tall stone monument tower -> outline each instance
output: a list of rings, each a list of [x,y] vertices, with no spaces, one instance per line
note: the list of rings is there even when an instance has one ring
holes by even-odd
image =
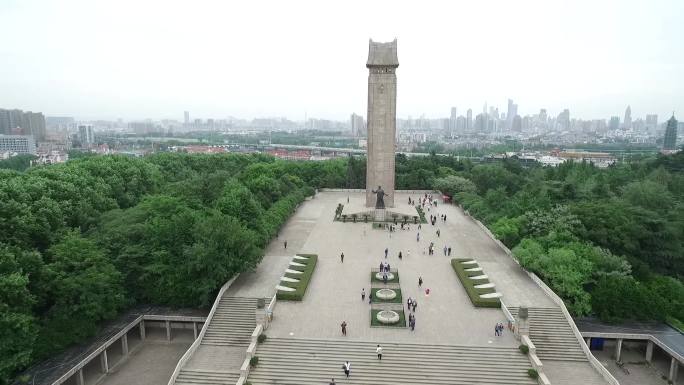
[[[381,43],[369,41],[369,54],[366,66],[369,70],[368,83],[368,107],[367,118],[368,146],[366,192],[366,207],[375,207],[378,196],[374,192],[380,185],[385,192],[384,203],[385,207],[394,207],[395,177],[395,148],[396,126],[396,103],[397,81],[395,70],[399,65],[397,55],[397,43],[396,38],[393,42]]]

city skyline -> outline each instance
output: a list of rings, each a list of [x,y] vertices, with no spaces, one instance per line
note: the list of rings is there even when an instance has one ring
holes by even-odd
[[[456,106],[460,114],[485,102],[505,110],[507,99],[514,99],[520,116],[536,114],[543,108],[553,117],[569,108],[571,118],[592,119],[621,116],[630,104],[634,118],[654,114],[664,117],[684,109],[684,61],[679,46],[684,30],[678,18],[684,11],[684,3],[663,0],[646,4],[615,2],[544,2],[469,4],[431,2],[418,9],[403,4],[347,2],[342,5],[327,5],[311,2],[260,5],[199,2],[190,7],[153,1],[136,3],[136,12],[129,12],[134,3],[126,1],[94,4],[84,1],[9,1],[0,5],[0,36],[18,36],[0,44],[0,90],[0,106],[43,112],[50,116],[75,116],[81,119],[107,119],[182,118],[183,110],[202,117],[283,117],[300,121],[306,116],[345,121],[351,112],[364,115],[366,70],[362,64],[369,38],[386,42],[398,37],[402,65],[398,73],[404,79],[398,91],[397,116],[449,117],[449,108]]]

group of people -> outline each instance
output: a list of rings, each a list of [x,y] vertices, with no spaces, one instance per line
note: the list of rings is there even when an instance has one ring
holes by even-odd
[[[497,323],[495,326],[495,336],[501,336],[504,329],[504,325],[501,323]]]
[[[437,215],[430,215],[430,221],[433,226],[436,224],[437,219]],[[442,222],[446,222],[446,214],[441,214],[440,213],[439,218]]]

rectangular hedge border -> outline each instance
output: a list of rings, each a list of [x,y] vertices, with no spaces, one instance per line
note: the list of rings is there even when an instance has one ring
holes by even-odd
[[[391,289],[398,293],[397,295],[394,299],[390,300],[383,300],[378,298],[376,293],[378,290],[382,290],[384,288],[373,288],[372,287],[371,292],[373,296],[373,303],[393,303],[402,304],[403,302],[402,294],[401,293],[401,289]]]
[[[455,258],[450,261],[452,266],[468,295],[472,304],[476,307],[500,308],[500,298],[481,298],[480,295],[495,292],[494,288],[477,289],[473,286],[481,284],[489,283],[488,279],[475,281],[468,278],[470,277],[485,274],[483,271],[472,272],[466,271],[464,265],[460,262],[471,261],[473,259],[465,258]],[[478,264],[470,264],[467,268],[478,267]]]
[[[317,262],[317,254],[297,254],[298,256],[307,257],[309,260],[294,259],[293,261],[304,264],[306,266],[296,266],[288,265],[288,269],[300,271],[303,273],[301,274],[297,274],[285,273],[284,277],[299,279],[299,282],[290,282],[280,281],[280,285],[296,289],[295,291],[287,292],[278,290],[276,295],[278,300],[293,301],[301,301],[305,294],[310,280]]]
[[[381,323],[377,320],[376,316],[378,312],[382,311],[382,309],[371,309],[371,327],[380,327],[399,328],[403,328],[407,327],[407,322],[405,317],[404,310],[391,309],[395,311],[399,314],[399,321],[395,324],[389,325],[391,324],[385,324]]]
[[[399,275],[397,271],[395,271],[390,273],[394,274],[394,278],[390,280],[389,278],[387,281],[387,283],[399,283]],[[381,279],[377,279],[374,275],[378,272],[372,271],[371,274],[371,282],[374,282],[383,283],[383,280]]]
[[[423,210],[421,206],[417,205],[415,207],[419,215],[420,221],[422,223],[428,223]]]

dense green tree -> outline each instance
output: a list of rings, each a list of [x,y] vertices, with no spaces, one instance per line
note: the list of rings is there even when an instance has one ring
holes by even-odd
[[[33,313],[33,307],[36,303],[35,295],[31,292],[30,281],[36,277],[32,277],[32,271],[35,266],[36,261],[40,261],[40,257],[35,253],[27,252],[15,247],[10,247],[0,244],[0,383],[4,384],[11,374],[29,364],[33,353],[33,346],[36,340],[38,329],[35,317]]]
[[[39,357],[96,333],[99,321],[113,317],[126,302],[120,272],[109,262],[100,248],[92,241],[82,237],[77,231],[66,232],[59,241],[48,250],[48,262],[45,267],[46,271],[46,301],[42,324],[35,351]]]
[[[473,182],[465,178],[459,176],[453,175],[449,175],[439,178],[435,178],[433,182],[433,188],[442,192],[447,195],[452,196],[460,192],[475,193],[477,188]]]
[[[27,154],[19,154],[8,159],[0,160],[0,169],[6,169],[18,171],[22,172],[26,170],[31,166],[31,162],[37,158],[35,155]]]

